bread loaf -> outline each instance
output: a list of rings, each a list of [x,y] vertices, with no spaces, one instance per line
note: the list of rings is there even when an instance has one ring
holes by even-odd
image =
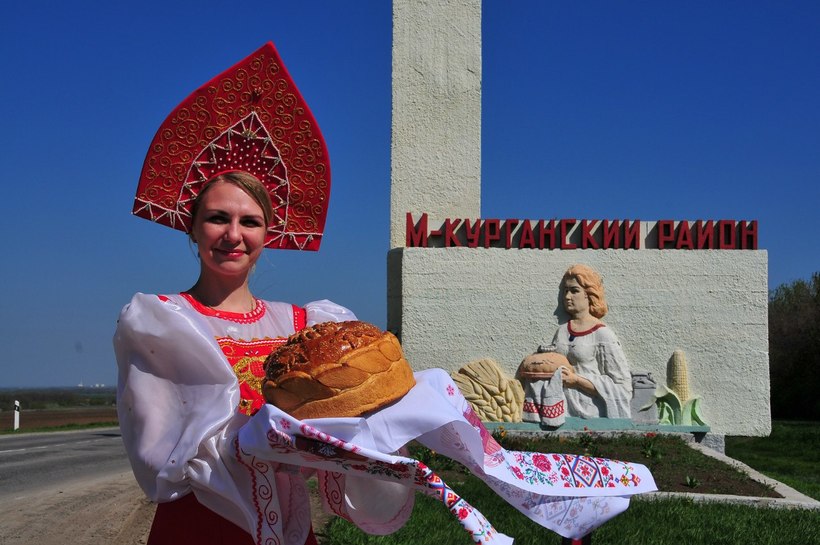
[[[411,368],[405,359],[399,342],[394,335],[366,322],[352,321],[348,322],[327,322],[314,325],[292,335],[284,345],[270,355],[265,362],[266,379],[261,387],[266,401],[300,419],[331,417],[355,417],[384,406],[404,396],[415,384]]]

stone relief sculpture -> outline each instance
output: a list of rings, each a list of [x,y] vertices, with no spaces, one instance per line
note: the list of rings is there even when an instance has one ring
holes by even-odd
[[[638,372],[632,371],[632,383],[633,395],[631,403],[631,411],[633,423],[654,425],[659,424],[658,408],[655,403],[657,390],[657,383],[650,372]]]
[[[450,375],[480,420],[487,422],[521,422],[522,406],[524,402],[524,393],[521,383],[505,374],[496,361],[486,358],[468,363]]]
[[[688,366],[684,352],[676,349],[667,364],[667,385],[658,385],[652,400],[641,410],[650,410],[657,407],[659,423],[665,425],[702,426],[706,425],[701,410],[699,396],[693,396],[690,391],[688,372]]]
[[[687,364],[683,351],[676,350],[667,364],[667,385],[658,385],[649,372],[632,372],[617,335],[601,320],[608,311],[602,279],[596,270],[581,264],[570,267],[565,273],[560,284],[560,302],[568,317],[566,323],[560,325],[549,345],[543,345],[520,363],[514,380],[494,360],[486,358],[469,363],[450,375],[480,419],[487,422],[531,422],[554,428],[564,425],[566,417],[631,419],[636,424],[663,425],[706,426],[700,408],[700,398],[690,394]]]
[[[550,345],[539,347],[538,352],[526,358],[522,364],[532,365],[552,359],[551,352],[566,356],[570,366],[559,366],[550,381],[560,378],[565,398],[566,415],[585,418],[631,418],[632,379],[628,362],[620,343],[614,332],[601,321],[608,311],[601,276],[587,265],[574,265],[565,272],[560,285],[562,304],[570,319],[558,328]],[[539,415],[549,403],[545,403],[541,400],[533,400]],[[524,378],[524,387],[526,392],[528,379]],[[529,390],[536,394],[537,386]],[[544,391],[547,385],[543,384],[539,387]],[[524,419],[529,420],[525,411]]]
[[[565,422],[566,414],[566,401],[563,389],[562,376],[562,368],[568,371],[574,371],[565,355],[555,352],[535,353],[525,358],[521,363],[515,375],[521,382],[524,389],[524,403],[522,409],[522,420],[526,422],[533,422],[552,427],[559,427]]]

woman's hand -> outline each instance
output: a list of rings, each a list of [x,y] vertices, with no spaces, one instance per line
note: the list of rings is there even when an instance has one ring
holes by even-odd
[[[570,368],[562,366],[556,371],[561,373],[561,377],[563,386],[569,388],[577,389],[578,384],[580,376]]]
[[[558,372],[561,372],[562,383],[563,387],[578,390],[588,395],[593,396],[597,395],[597,391],[593,383],[584,377],[575,372],[572,368],[562,367],[559,368]]]

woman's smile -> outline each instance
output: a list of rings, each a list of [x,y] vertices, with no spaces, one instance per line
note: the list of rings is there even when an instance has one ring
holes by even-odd
[[[214,251],[230,259],[239,259],[246,255],[246,253],[244,250],[234,249],[229,249],[215,248]]]

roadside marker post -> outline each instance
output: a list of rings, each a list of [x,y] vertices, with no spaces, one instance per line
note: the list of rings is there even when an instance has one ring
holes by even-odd
[[[14,405],[14,428],[13,428],[15,431],[19,429],[20,423],[20,405],[19,401],[15,400]]]

